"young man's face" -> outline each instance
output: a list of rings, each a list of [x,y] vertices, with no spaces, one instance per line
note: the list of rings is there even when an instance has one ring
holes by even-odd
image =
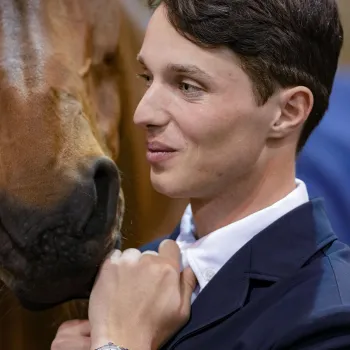
[[[232,52],[224,48],[212,50],[201,48],[177,33],[167,20],[164,6],[162,4],[155,12],[149,24],[139,57],[143,67],[143,72],[148,88],[135,113],[134,122],[138,125],[146,128],[150,150],[147,155],[151,165],[151,180],[156,190],[171,197],[198,198],[207,198],[225,190],[227,186],[256,171],[264,161],[268,136],[273,122],[281,111],[277,97],[273,96],[262,107],[257,104],[253,91],[252,84],[246,73],[240,68],[238,60]]]

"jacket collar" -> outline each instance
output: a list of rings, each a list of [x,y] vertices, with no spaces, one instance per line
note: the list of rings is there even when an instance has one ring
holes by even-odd
[[[204,327],[208,327],[212,324],[234,313],[243,307],[246,300],[251,279],[257,279],[274,282],[291,275],[303,266],[311,257],[328,244],[336,239],[325,212],[322,199],[315,199],[290,212],[259,233],[233,256],[214,277],[198,296],[192,306],[191,318],[187,325],[167,344],[166,349]],[[179,234],[179,226],[169,238],[175,240]]]

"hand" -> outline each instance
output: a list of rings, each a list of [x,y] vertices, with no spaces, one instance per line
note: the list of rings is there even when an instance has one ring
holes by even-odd
[[[159,254],[152,252],[146,252],[142,254],[137,249],[128,249],[123,253],[117,250],[106,260],[101,268],[90,297],[89,310],[89,317],[91,328],[92,350],[111,341],[118,345],[134,350],[157,349],[187,322],[190,315],[191,295],[196,285],[196,280],[192,270],[188,268],[180,273],[180,251],[175,241],[164,240],[159,248]]]
[[[55,338],[51,346],[51,350],[90,350],[91,345],[90,332],[90,325],[88,320],[74,320],[72,321],[68,321],[64,323],[60,326],[58,330]]]

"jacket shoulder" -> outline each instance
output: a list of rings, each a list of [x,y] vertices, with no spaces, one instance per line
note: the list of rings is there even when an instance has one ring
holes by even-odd
[[[139,250],[142,252],[149,250],[158,252],[159,245],[160,245],[163,240],[167,239],[176,240],[180,232],[180,224],[178,224],[173,232],[169,235],[168,235],[158,238],[155,240],[140,247]]]
[[[141,252],[150,251],[154,251],[158,252],[159,245],[160,245],[162,241],[169,238],[169,234],[168,236],[164,236],[155,240],[140,247],[139,249]]]
[[[281,321],[287,327],[282,327],[283,331],[276,336],[276,346],[272,349],[305,349],[319,350],[335,348],[350,348],[350,334],[348,330],[350,322],[350,281],[348,277],[350,272],[350,247],[337,240],[331,246],[323,250],[320,258],[314,260],[300,271],[300,280],[281,300],[285,310],[289,316],[289,321]],[[280,311],[280,315],[286,314]]]
[[[338,296],[338,300],[339,304],[344,305],[350,305],[350,280],[349,276],[350,272],[350,248],[345,244],[338,240],[325,252],[325,264],[326,266],[324,271],[326,271],[323,276],[327,277],[328,274],[327,283],[321,283],[322,288],[324,289],[328,288],[327,292],[333,287],[334,291]]]

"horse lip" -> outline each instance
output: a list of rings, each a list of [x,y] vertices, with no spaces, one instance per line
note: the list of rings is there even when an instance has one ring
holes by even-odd
[[[48,310],[67,302],[74,300],[86,300],[90,297],[90,290],[85,292],[73,294],[63,298],[54,302],[46,303],[33,301],[19,295],[18,294],[18,299],[21,305],[26,309],[34,312]]]
[[[57,303],[39,303],[30,301],[26,299],[20,298],[19,297],[20,304],[26,309],[35,312],[42,311],[54,308],[54,307],[58,306],[67,301],[67,302],[74,299],[70,299],[56,302]]]
[[[31,310],[43,310],[51,308],[71,300],[82,299],[87,299],[90,295],[99,266],[114,243],[114,232],[117,228],[118,193],[120,192],[120,180],[118,172],[109,171],[109,187],[106,189],[102,189],[104,198],[108,203],[109,210],[105,212],[103,218],[99,219],[101,212],[105,207],[100,203],[98,198],[89,215],[83,220],[84,224],[79,227],[75,227],[76,231],[80,233],[80,238],[83,245],[88,242],[92,242],[99,243],[100,249],[96,250],[87,271],[84,273],[85,277],[73,274],[73,279],[77,278],[73,284],[65,284],[64,290],[57,290],[51,298],[49,294],[41,299],[39,290],[31,292],[26,287],[31,281],[27,279],[32,277],[32,270],[28,270],[26,265],[19,266],[18,261],[22,262],[22,258],[15,263],[0,263],[13,278],[9,286],[24,307]],[[14,234],[9,232],[0,218],[0,235],[4,235],[1,240],[0,253],[2,257],[6,259],[11,258],[8,252],[13,251],[22,257],[26,261],[32,257],[31,247],[33,244],[32,240],[39,238],[45,233],[42,227],[38,230],[37,222],[43,223],[43,217],[38,215],[38,220],[33,221],[34,224],[29,226],[21,235]],[[45,279],[41,279],[34,273],[34,277],[46,284]],[[50,215],[45,217],[51,221],[54,217]],[[48,285],[44,288],[50,293],[50,286]],[[77,271],[83,273],[83,268],[79,267]],[[53,213],[55,216],[62,213],[61,211]],[[50,278],[54,278],[55,270],[54,273]],[[57,276],[57,282],[61,277]],[[55,249],[60,249],[56,245]],[[46,229],[46,220],[44,220],[45,224]],[[108,242],[106,247],[106,239]]]
[[[45,291],[41,289],[37,290],[32,290],[31,286],[27,281],[16,280],[11,288],[22,306],[27,309],[33,311],[39,311],[53,308],[64,303],[74,300],[85,300],[89,298],[98,272],[98,264],[96,264],[95,268],[89,269],[85,278],[80,274],[73,282],[73,284],[69,283],[69,279],[63,281],[63,287],[60,280],[56,280],[55,286],[62,286],[58,292],[56,288],[55,295],[50,295],[50,284],[44,284]]]
[[[0,219],[0,234],[7,239],[7,243],[9,244],[9,248],[6,247],[6,243],[1,245],[0,250],[1,257],[3,255],[7,256],[15,251],[15,252],[19,254],[23,254],[24,249],[16,240],[6,229],[2,224]],[[5,264],[3,260],[1,263],[2,270],[1,268],[2,273],[5,277],[4,282],[8,285],[12,283],[16,279],[20,279],[25,278],[25,274],[22,267],[18,265],[13,265],[4,267]],[[16,259],[17,264],[19,259]]]

